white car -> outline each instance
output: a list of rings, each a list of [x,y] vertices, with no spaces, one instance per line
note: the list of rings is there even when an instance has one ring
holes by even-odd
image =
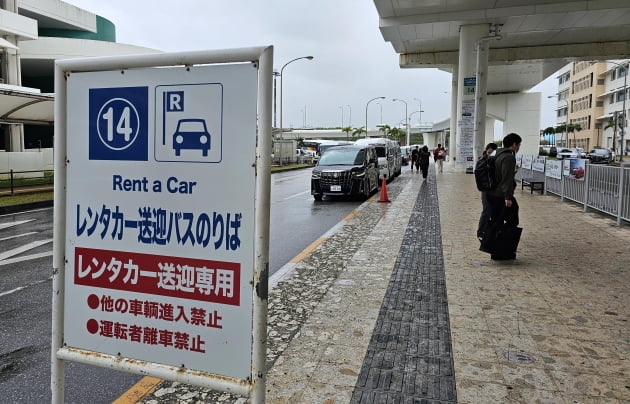
[[[583,149],[579,148],[558,148],[557,157],[557,159],[572,158],[574,159],[579,158],[583,158]]]

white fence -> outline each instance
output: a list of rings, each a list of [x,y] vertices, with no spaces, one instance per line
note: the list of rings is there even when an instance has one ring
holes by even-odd
[[[521,165],[516,177],[520,181],[535,178],[544,182],[544,194],[553,194],[559,196],[561,201],[568,200],[583,206],[583,210],[592,209],[615,217],[618,225],[623,221],[630,222],[630,167],[622,167],[603,165],[587,164],[585,160],[563,161],[564,166],[560,165],[558,160],[550,160],[540,156],[520,156],[519,161]],[[541,158],[545,164],[531,164],[532,160],[540,162]]]
[[[0,152],[0,179],[8,179],[10,175],[9,173],[12,169],[15,172],[23,172],[14,174],[14,178],[23,178],[42,177],[43,173],[36,173],[36,171],[45,170],[53,170],[53,148],[46,148],[41,150],[21,152]]]

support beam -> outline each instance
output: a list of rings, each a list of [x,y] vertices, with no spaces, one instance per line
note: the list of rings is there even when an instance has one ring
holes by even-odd
[[[626,57],[630,52],[630,41],[556,45],[524,47],[494,48],[489,49],[488,58],[488,64],[531,61],[561,59],[562,65],[575,60],[613,59]],[[399,64],[401,68],[409,68],[430,67],[448,69],[459,60],[458,51],[447,51],[443,52],[429,52],[400,54]]]

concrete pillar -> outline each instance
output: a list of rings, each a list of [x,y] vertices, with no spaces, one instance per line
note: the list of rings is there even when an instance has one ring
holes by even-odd
[[[6,84],[21,86],[21,73],[19,51],[12,49],[5,49],[3,59],[6,60],[4,79]],[[6,144],[7,151],[24,151],[24,144],[23,125],[19,124],[8,124]],[[18,13],[18,4],[17,0],[5,0],[5,9],[10,12]],[[16,35],[7,35],[4,38],[13,44],[19,46]]]
[[[458,66],[454,65],[452,69],[451,96],[450,130],[450,135],[448,145],[448,153],[451,158],[449,158],[449,163],[454,165],[454,160],[452,157],[456,155],[457,151],[456,141],[457,131],[457,119],[458,97]],[[446,133],[441,138],[444,142],[443,147],[446,143]]]
[[[494,142],[494,126],[496,121],[497,120],[491,117],[486,117],[485,122],[485,131],[483,135],[481,140],[482,146],[482,148],[485,148],[485,145],[491,142]],[[483,150],[480,152],[483,153]]]
[[[474,114],[475,92],[470,83],[476,80],[476,66],[477,62],[475,52],[475,48],[479,40],[483,37],[489,34],[489,24],[477,24],[475,25],[464,25],[460,27],[459,55],[457,87],[457,110],[456,115],[457,129],[454,144],[456,148],[450,147],[455,150],[450,154],[459,169],[463,170],[474,165],[473,157],[474,141]]]
[[[436,146],[439,141],[439,134],[436,132],[432,132],[428,133],[423,133],[423,136],[424,144],[431,150],[436,147]]]
[[[488,51],[488,44],[487,40],[479,40],[476,45],[476,78],[475,101],[475,123],[474,136],[473,163],[482,156],[485,145],[486,131],[486,113],[487,91]]]

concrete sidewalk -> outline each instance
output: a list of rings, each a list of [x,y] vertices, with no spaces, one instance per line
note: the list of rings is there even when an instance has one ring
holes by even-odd
[[[487,254],[478,251],[476,228],[481,207],[473,176],[454,172],[435,173],[432,167],[428,181],[408,171],[387,187],[391,203],[377,203],[374,197],[272,289],[269,302],[268,403],[405,403],[410,402],[509,403],[630,403],[630,248],[630,227],[616,227],[613,219],[594,213],[583,213],[577,205],[560,202],[558,197],[517,191],[523,234],[516,262],[492,262]],[[187,402],[194,403],[235,401],[228,396],[168,382],[141,401],[145,403]]]

